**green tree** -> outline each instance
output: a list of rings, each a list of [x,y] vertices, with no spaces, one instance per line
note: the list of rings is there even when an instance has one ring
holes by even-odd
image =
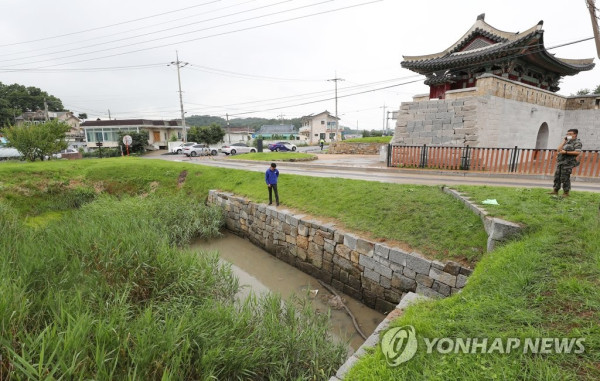
[[[600,94],[600,85],[599,85],[594,89],[593,94]]]
[[[37,159],[43,160],[44,158],[67,148],[68,144],[66,141],[66,134],[71,128],[68,124],[54,120],[39,124],[28,124],[21,126],[13,126],[5,128],[4,132],[9,142],[8,145],[17,149],[27,161],[34,161]]]
[[[78,116],[78,118],[83,120],[88,119],[88,117],[87,113],[79,113]]]
[[[126,147],[123,143],[123,138],[126,134],[132,137],[132,143],[129,147],[129,153],[144,153],[148,144],[148,132],[146,131],[137,132],[133,131],[128,132],[126,131],[119,131],[119,145],[121,148],[123,153],[126,153]]]
[[[223,137],[225,136],[225,131],[218,124],[214,123],[209,126],[195,127],[197,126],[191,127],[188,133],[188,141],[193,141],[208,144],[206,145],[216,144],[223,141]]]
[[[586,95],[590,94],[590,90],[587,88],[583,89],[581,89],[576,92],[576,95]]]
[[[20,115],[27,110],[34,111],[40,109],[44,109],[44,98],[49,111],[63,111],[64,108],[61,100],[36,87],[27,87],[18,84],[6,85],[0,82],[0,126],[8,126],[13,124],[14,118]]]

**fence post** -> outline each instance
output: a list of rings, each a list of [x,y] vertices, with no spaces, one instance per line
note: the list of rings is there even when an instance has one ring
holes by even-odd
[[[427,165],[427,148],[426,144],[423,144],[423,146],[421,154],[419,167],[421,168],[425,168]]]
[[[515,172],[517,171],[518,159],[518,150],[519,152],[518,146],[515,146],[512,153],[509,166],[509,172]]]
[[[463,150],[463,155],[461,159],[461,164],[460,169],[465,170],[469,170],[470,168],[470,147],[468,144]]]
[[[391,165],[391,157],[392,145],[390,144],[388,144],[387,157],[387,167],[390,167]]]

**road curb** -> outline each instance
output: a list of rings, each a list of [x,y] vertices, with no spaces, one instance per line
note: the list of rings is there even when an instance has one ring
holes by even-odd
[[[305,162],[278,162],[288,166],[301,167],[317,169],[320,168],[324,169],[351,170],[368,172],[391,173],[419,174],[437,176],[442,176],[486,178],[523,179],[553,181],[554,177],[550,175],[509,174],[460,171],[448,170],[450,171],[415,169],[405,169],[389,167],[371,167],[343,165],[317,164],[311,161]],[[571,176],[571,182],[588,183],[600,183],[600,178]],[[236,162],[254,164],[260,163],[259,161],[236,159],[232,159],[222,160],[213,158],[214,161],[231,162]]]

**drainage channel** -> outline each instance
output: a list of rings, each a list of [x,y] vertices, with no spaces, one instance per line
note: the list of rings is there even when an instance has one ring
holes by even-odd
[[[251,293],[260,294],[270,291],[278,293],[286,299],[293,295],[305,295],[307,289],[313,290],[312,295],[317,294],[312,300],[313,307],[318,311],[325,313],[331,308],[330,330],[331,334],[344,340],[349,340],[349,344],[355,351],[365,341],[357,332],[350,317],[340,305],[338,300],[313,277],[284,262],[279,260],[262,249],[252,244],[249,240],[241,238],[226,230],[222,237],[208,241],[198,240],[192,244],[192,249],[207,251],[218,251],[221,259],[230,263],[233,271],[238,278],[242,287],[239,296],[244,297]],[[355,317],[361,330],[368,336],[374,331],[377,326],[386,316],[341,293],[338,293]]]

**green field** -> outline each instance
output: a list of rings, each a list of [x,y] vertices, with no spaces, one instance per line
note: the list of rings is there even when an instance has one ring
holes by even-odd
[[[17,379],[63,378],[130,379],[327,379],[341,362],[340,349],[326,340],[324,321],[308,309],[289,306],[282,312],[278,298],[254,301],[237,314],[230,301],[237,285],[229,270],[210,255],[199,257],[184,250],[191,236],[215,234],[218,216],[201,205],[209,189],[227,190],[259,202],[268,199],[263,173],[136,158],[0,164],[0,325],[2,333],[0,371]],[[284,206],[295,209],[384,241],[397,241],[430,257],[442,260],[450,258],[477,265],[464,290],[447,299],[412,306],[393,326],[414,325],[422,348],[426,337],[585,337],[585,350],[583,354],[428,354],[418,351],[416,357],[395,369],[387,366],[380,348],[362,359],[349,375],[349,379],[518,380],[541,379],[555,380],[600,379],[600,345],[600,256],[599,213],[600,195],[575,191],[570,199],[551,198],[543,190],[490,187],[459,187],[477,202],[496,197],[500,206],[484,206],[494,215],[526,225],[525,235],[518,241],[509,242],[490,254],[482,253],[487,239],[480,220],[459,202],[434,187],[297,176],[281,172],[280,195]]]
[[[262,161],[269,162],[273,161],[278,162],[286,162],[309,161],[316,160],[317,156],[312,154],[292,152],[264,152],[260,153],[250,153],[239,155],[229,156],[230,159],[245,160]]]
[[[489,198],[497,199],[499,206],[482,205],[493,215],[525,224],[528,232],[520,241],[510,243],[483,257],[461,293],[441,301],[423,303],[409,308],[403,316],[391,324],[395,326],[413,325],[417,333],[419,349],[413,359],[397,367],[388,367],[380,348],[360,361],[347,378],[351,380],[414,380],[419,379],[444,380],[600,380],[600,234],[599,213],[600,195],[575,191],[573,197],[566,199],[551,197],[542,189],[459,186],[476,202]],[[491,341],[496,338],[517,338],[523,341],[527,338],[584,338],[585,352],[580,354],[524,354],[522,350],[509,353],[470,354],[458,353],[442,354],[435,352],[427,355],[424,338],[487,338]]]
[[[222,223],[222,211],[204,206],[202,193],[176,189],[182,169],[171,165],[158,169],[149,161],[112,160],[0,165],[0,350],[0,380],[28,380],[77,379],[120,380],[309,379],[326,380],[343,360],[347,348],[341,343],[334,343],[327,337],[328,315],[314,312],[302,295],[283,304],[279,296],[252,297],[240,303],[234,302],[239,286],[228,265],[221,264],[216,253],[198,253],[184,249],[193,237],[211,238],[218,234]],[[201,171],[189,175],[202,176]]]

